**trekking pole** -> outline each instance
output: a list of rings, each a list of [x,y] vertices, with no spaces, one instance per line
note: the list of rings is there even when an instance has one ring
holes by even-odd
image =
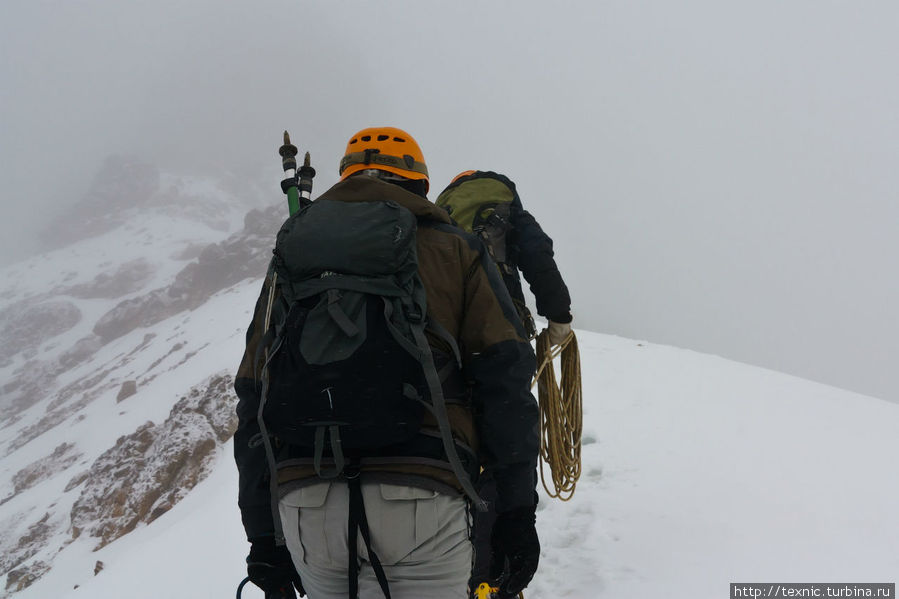
[[[305,152],[304,163],[298,172],[296,157],[298,150],[290,141],[289,133],[284,130],[284,143],[279,149],[279,154],[282,158],[282,166],[286,176],[281,183],[282,190],[288,197],[289,214],[293,215],[301,208],[311,203],[312,186],[315,170],[311,165],[309,152]],[[299,181],[297,176],[299,173]]]

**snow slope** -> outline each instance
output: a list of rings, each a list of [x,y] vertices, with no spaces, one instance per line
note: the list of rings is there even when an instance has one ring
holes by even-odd
[[[136,521],[149,522],[169,508],[207,472],[218,440],[211,437],[213,420],[227,437],[229,405],[202,399],[212,376],[233,371],[240,353],[224,359],[218,348],[232,338],[240,345],[256,297],[234,297],[235,282],[264,273],[269,241],[278,224],[272,210],[247,212],[246,202],[211,180],[163,174],[138,203],[112,170],[98,175],[98,192],[80,205],[88,217],[68,230],[69,214],[55,223],[62,236],[58,248],[0,270],[0,528],[0,598],[53,569],[61,550],[75,539],[94,547],[129,531]],[[218,314],[228,314],[227,327],[216,322]],[[203,413],[210,403],[219,412]],[[180,402],[182,413],[172,413]]]
[[[0,578],[0,598],[230,597],[244,570],[245,542],[236,505],[237,481],[226,432],[213,439],[210,429],[226,430],[234,399],[223,376],[235,371],[283,205],[247,213],[245,200],[228,194],[225,183],[157,173],[151,168],[119,161],[98,175],[94,193],[83,205],[94,217],[70,231],[62,218],[58,249],[0,270]],[[695,352],[580,331],[585,399],[583,475],[572,502],[543,499],[538,510],[544,557],[527,597],[724,597],[730,582],[892,582],[899,578],[899,517],[895,457],[899,452],[899,405]],[[134,169],[147,175],[142,201],[131,195]]]
[[[525,595],[531,599],[574,598],[727,597],[729,582],[894,582],[899,576],[899,512],[894,504],[899,486],[894,459],[899,450],[899,405],[699,353],[582,331],[578,332],[584,372],[584,472],[573,499],[568,504],[542,497],[538,519],[543,548],[540,570]],[[91,544],[76,540],[57,556],[54,568],[33,586],[15,595],[17,599],[130,597],[136,599],[167,597],[216,598],[232,596],[242,575],[246,547],[236,505],[237,480],[229,443],[220,451],[215,471],[180,503],[153,522],[92,553]],[[244,282],[204,314],[204,330],[234,329],[235,314],[241,324],[255,297],[257,282]],[[240,349],[240,335],[223,334],[201,365],[209,371],[233,366]],[[243,597],[262,597],[255,589],[246,588]],[[103,561],[104,569],[94,576],[95,562]]]

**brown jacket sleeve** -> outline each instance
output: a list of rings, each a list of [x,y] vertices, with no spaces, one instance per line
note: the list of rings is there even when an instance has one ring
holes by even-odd
[[[451,261],[446,255],[436,267],[440,274],[425,273],[429,262],[437,260],[420,256],[422,276],[429,291],[429,311],[437,315],[446,327],[457,332],[463,359],[463,373],[470,387],[475,424],[479,438],[483,465],[497,480],[498,497],[497,510],[501,512],[523,505],[533,505],[535,501],[536,469],[539,450],[539,412],[537,403],[530,391],[530,383],[536,368],[536,360],[511,299],[498,271],[479,239],[449,225],[437,225],[437,231],[451,235],[457,256]],[[446,299],[455,289],[460,289],[458,312],[453,315],[452,302]],[[433,288],[443,289],[440,294],[432,293]]]

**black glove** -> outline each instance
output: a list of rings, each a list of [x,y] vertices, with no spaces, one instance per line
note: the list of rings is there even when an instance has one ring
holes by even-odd
[[[294,588],[299,592],[301,597],[306,596],[300,578],[295,568],[288,550],[285,546],[277,546],[273,537],[261,537],[251,539],[251,549],[246,561],[248,576],[253,583],[264,591],[266,599],[296,599]]]
[[[535,526],[535,512],[536,506],[516,508],[508,512],[499,514],[493,526],[491,541],[491,554],[490,577],[498,583],[500,596],[515,596],[525,588],[534,576],[539,562],[540,546]]]

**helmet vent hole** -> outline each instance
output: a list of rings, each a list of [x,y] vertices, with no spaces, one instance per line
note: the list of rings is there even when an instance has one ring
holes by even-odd
[[[371,141],[371,136],[369,135],[365,135],[367,136],[362,136],[361,139],[362,141],[367,142]]]
[[[402,143],[406,141],[405,139],[398,137],[394,137],[393,139],[394,141]]]
[[[358,142],[358,140],[357,138],[353,138],[350,142],[350,144],[354,144]]]
[[[389,139],[389,136],[387,135],[382,135],[384,134],[380,135],[377,138],[378,141],[384,141]]]

